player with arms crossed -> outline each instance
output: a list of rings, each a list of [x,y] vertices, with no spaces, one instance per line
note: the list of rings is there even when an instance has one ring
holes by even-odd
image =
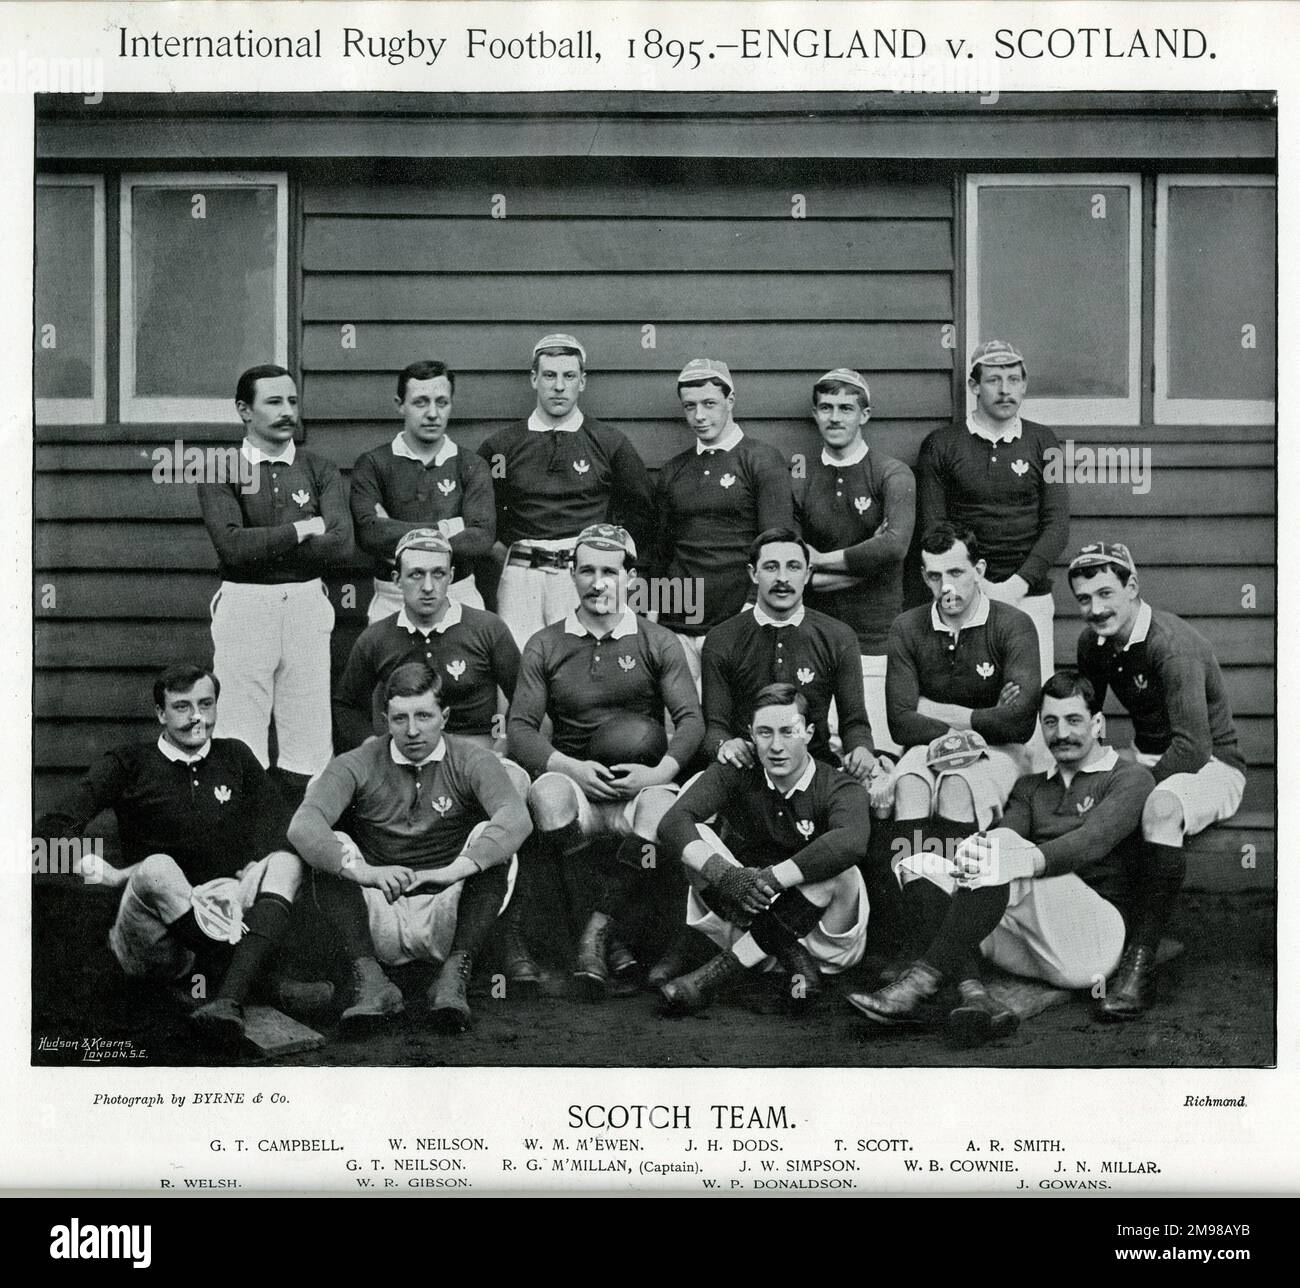
[[[447,433],[457,377],[442,361],[424,360],[410,364],[398,374],[395,402],[404,427],[390,443],[359,456],[350,475],[350,503],[358,547],[375,560],[374,590],[367,614],[372,623],[401,610],[403,599],[395,568],[395,549],[402,537],[414,530],[435,529],[450,545],[460,576],[447,590],[452,599],[481,609],[484,604],[474,582],[473,565],[491,550],[496,534],[495,500],[487,465],[476,454],[463,452]]]
[[[102,810],[111,809],[116,817],[125,866],[81,874],[123,891],[108,944],[127,977],[188,986],[195,974],[222,976],[215,996],[191,1013],[191,1023],[204,1038],[235,1044],[244,1036],[243,1002],[285,931],[304,870],[285,839],[288,807],[251,751],[240,740],[213,737],[220,685],[210,670],[179,664],[160,673],[153,686],[155,712],[162,730],[158,740],[115,748],[99,759],[60,805],[36,822],[36,835],[43,839],[80,837]]]
[[[1073,990],[1099,986],[1119,961],[1127,925],[1144,936],[1151,908],[1153,859],[1138,832],[1144,805],[1154,785],[1150,772],[1101,743],[1105,722],[1094,686],[1076,673],[1060,672],[1043,686],[1040,721],[1054,764],[1051,770],[1019,778],[997,828],[968,837],[956,848],[952,862],[932,855],[924,878],[908,883],[903,896],[913,907],[918,957],[894,982],[872,993],[850,995],[849,1002],[868,1019],[883,1025],[926,1023],[945,983],[957,983],[958,1001],[947,1017],[948,1034],[958,1045],[973,1046],[1015,1031],[1018,1015],[991,996],[980,978],[980,952],[1007,971]]]
[[[664,983],[660,991],[664,1012],[677,1015],[699,1011],[720,991],[753,969],[780,969],[797,1010],[811,1006],[822,994],[821,974],[839,972],[859,962],[865,949],[868,912],[865,885],[856,865],[865,859],[872,825],[868,797],[851,777],[811,758],[807,700],[792,684],[769,684],[756,695],[749,733],[757,756],[749,767],[715,762],[686,788],[660,824],[659,841],[665,856],[683,861],[691,883],[686,912],[686,923],[710,938],[723,950],[697,970]]]
[[[1245,787],[1245,765],[1219,665],[1208,640],[1176,615],[1150,606],[1142,599],[1133,558],[1126,545],[1102,543],[1085,546],[1069,565],[1068,578],[1087,624],[1078,641],[1078,669],[1092,682],[1101,704],[1112,691],[1133,719],[1135,760],[1150,769],[1156,783],[1142,813],[1142,830],[1153,859],[1145,919],[1133,925],[1120,967],[1100,1010],[1104,1019],[1118,1021],[1139,1017],[1154,1001],[1156,990],[1156,947],[1185,878],[1184,839],[1236,813]]]
[[[498,541],[493,554],[502,566],[495,605],[521,648],[542,627],[562,619],[576,606],[569,570],[576,535],[590,524],[617,521],[643,537],[649,531],[651,482],[643,462],[622,432],[586,416],[577,403],[587,384],[585,348],[571,335],[553,334],[541,338],[533,348],[531,382],[538,402],[527,420],[496,432],[479,447],[479,454],[488,464],[495,491]]]
[[[515,853],[532,830],[525,802],[506,767],[491,751],[443,733],[446,721],[440,676],[420,661],[395,668],[385,686],[385,706],[390,732],[332,760],[311,786],[288,828],[291,842],[313,870],[314,899],[335,930],[352,970],[352,996],[340,1019],[345,1033],[362,1031],[403,1011],[404,997],[382,968],[418,960],[443,963],[426,999],[431,1020],[440,1031],[463,1032],[471,1022],[468,986],[474,960],[511,897],[517,863]],[[333,830],[346,812],[351,834]]]
[[[572,576],[579,606],[562,621],[540,630],[526,645],[508,725],[510,755],[535,778],[527,797],[536,829],[559,852],[573,905],[585,902],[579,858],[594,838],[614,838],[613,863],[604,853],[594,910],[580,938],[573,975],[579,987],[593,1001],[606,996],[612,965],[616,975],[636,964],[621,939],[633,920],[670,890],[671,869],[652,860],[658,824],[676,796],[674,781],[695,754],[703,737],[703,721],[694,684],[681,645],[667,628],[638,617],[626,607],[626,591],[637,549],[623,528],[602,524],[585,529],[577,539]],[[608,764],[596,756],[600,743],[622,725],[635,742],[643,729],[649,765],[624,756]],[[674,723],[671,741],[664,739],[665,708]],[[553,722],[550,739],[541,730],[546,716]],[[652,967],[650,981],[663,973]]]

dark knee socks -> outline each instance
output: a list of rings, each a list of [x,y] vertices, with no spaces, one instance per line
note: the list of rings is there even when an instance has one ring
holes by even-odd
[[[465,879],[462,885],[457,911],[456,927],[452,944],[452,951],[463,951],[477,956],[491,931],[500,913],[508,882],[507,868],[502,864]]]
[[[317,871],[313,879],[313,896],[319,909],[338,935],[341,949],[349,961],[374,956],[375,952],[370,932],[368,912],[361,888],[352,882]]]
[[[232,960],[219,989],[218,996],[242,1003],[267,958],[281,942],[287,930],[292,912],[292,903],[279,893],[262,892],[245,917],[246,931],[235,949]]]

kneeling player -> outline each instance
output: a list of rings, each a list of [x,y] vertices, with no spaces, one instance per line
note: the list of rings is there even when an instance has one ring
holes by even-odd
[[[319,907],[335,928],[352,968],[353,995],[341,1018],[345,1030],[362,1030],[405,1009],[402,994],[379,964],[398,965],[419,959],[443,962],[427,999],[434,1026],[453,1033],[465,1030],[471,1019],[467,990],[474,959],[511,897],[516,869],[515,852],[532,830],[524,800],[505,766],[492,752],[442,732],[448,714],[441,704],[441,677],[422,662],[399,665],[386,682],[385,705],[390,732],[334,759],[310,787],[288,830],[295,848],[314,869],[314,892]],[[346,810],[355,836],[332,830]]]
[[[1017,1016],[990,996],[979,978],[980,951],[1003,969],[1068,989],[1097,988],[1116,967],[1125,943],[1125,927],[1154,954],[1162,919],[1152,918],[1159,901],[1152,890],[1153,857],[1138,833],[1145,803],[1155,784],[1150,772],[1098,741],[1105,726],[1096,692],[1086,677],[1063,671],[1053,676],[1042,689],[1041,726],[1055,765],[1048,771],[1023,777],[1016,784],[999,827],[964,839],[952,860],[929,854],[923,871],[899,871],[906,882],[903,895],[917,929],[919,957],[893,983],[872,993],[850,995],[849,1002],[870,1020],[883,1025],[922,1023],[933,1015],[932,1003],[945,981],[957,983],[960,1001],[948,1016],[949,1033],[960,1045],[974,1045],[1015,1030]]]
[[[212,737],[220,688],[211,670],[179,664],[163,672],[154,682],[154,705],[162,731],[158,740],[115,748],[93,764],[67,800],[37,821],[36,834],[43,839],[81,837],[99,812],[110,808],[116,816],[126,867],[81,872],[84,879],[124,889],[108,943],[124,972],[131,978],[189,985],[195,974],[222,973],[217,995],[193,1012],[190,1021],[203,1037],[236,1044],[244,1035],[243,1003],[270,953],[285,934],[303,867],[286,843],[287,805],[249,748],[238,740]]]
[[[722,762],[711,765],[682,794],[659,826],[659,838],[666,855],[681,859],[691,873],[686,920],[724,950],[698,970],[665,983],[659,991],[667,1014],[700,1011],[719,990],[751,969],[780,967],[795,1003],[811,1003],[821,994],[821,974],[841,971],[859,962],[865,948],[868,912],[865,885],[856,865],[866,857],[871,827],[869,799],[850,776],[810,757],[807,699],[790,683],[765,686],[756,696],[750,731],[758,763],[746,769]]]

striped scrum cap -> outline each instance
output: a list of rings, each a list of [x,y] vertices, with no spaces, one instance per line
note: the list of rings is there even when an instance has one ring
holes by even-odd
[[[545,349],[560,348],[576,351],[585,368],[587,361],[587,355],[584,347],[576,338],[571,335],[563,333],[553,333],[544,336],[533,346],[532,355],[534,359]]]
[[[598,523],[584,528],[577,538],[574,549],[581,545],[587,545],[598,549],[622,551],[628,559],[635,559],[637,554],[634,540],[626,529],[617,525],[605,523]]]
[[[1067,575],[1082,569],[1111,566],[1121,568],[1134,575],[1136,574],[1136,567],[1129,548],[1121,543],[1096,542],[1083,546],[1069,564]]]
[[[971,356],[969,368],[973,369],[976,365],[1005,366],[1019,364],[1025,366],[1024,358],[1013,345],[1006,341],[997,339],[990,339],[979,345]]]
[[[730,393],[735,392],[735,385],[728,364],[718,359],[702,357],[689,360],[677,377],[677,384],[714,381],[720,383]]]
[[[394,556],[394,562],[399,562],[403,553],[410,549],[438,553],[444,553],[451,557],[452,548],[449,542],[436,529],[426,528],[418,528],[407,532],[398,541]]]
[[[870,391],[866,379],[856,370],[845,368],[837,368],[827,372],[814,383],[818,385],[829,383],[847,384],[861,390],[869,405],[870,401]]]

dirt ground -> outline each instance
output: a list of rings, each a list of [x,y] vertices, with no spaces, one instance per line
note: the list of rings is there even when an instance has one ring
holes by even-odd
[[[568,996],[564,970],[555,969],[542,991],[490,996],[490,959],[476,975],[473,1030],[459,1037],[430,1033],[421,1018],[429,968],[413,965],[393,974],[407,994],[408,1013],[366,1041],[342,1041],[329,1017],[313,1024],[327,1038],[324,1048],[279,1059],[290,1066],[430,1066],[803,1067],[874,1066],[1100,1067],[1119,1066],[1266,1067],[1275,1062],[1275,910],[1272,893],[1185,894],[1169,933],[1187,946],[1184,954],[1164,969],[1161,1002],[1144,1021],[1120,1027],[1095,1024],[1082,997],[1026,1020],[1015,1036],[974,1051],[951,1050],[937,1033],[883,1031],[855,1014],[841,996],[872,982],[881,961],[871,958],[833,982],[813,1015],[793,1019],[778,1006],[766,981],[715,1004],[703,1016],[681,1019],[660,1018],[652,995],[643,992],[594,1005]],[[128,1039],[134,1066],[254,1064],[256,1059],[210,1054],[191,1042],[182,1006],[165,993],[126,983],[104,942],[116,902],[111,895],[52,883],[34,888],[32,1064],[87,1064],[80,1038]]]

